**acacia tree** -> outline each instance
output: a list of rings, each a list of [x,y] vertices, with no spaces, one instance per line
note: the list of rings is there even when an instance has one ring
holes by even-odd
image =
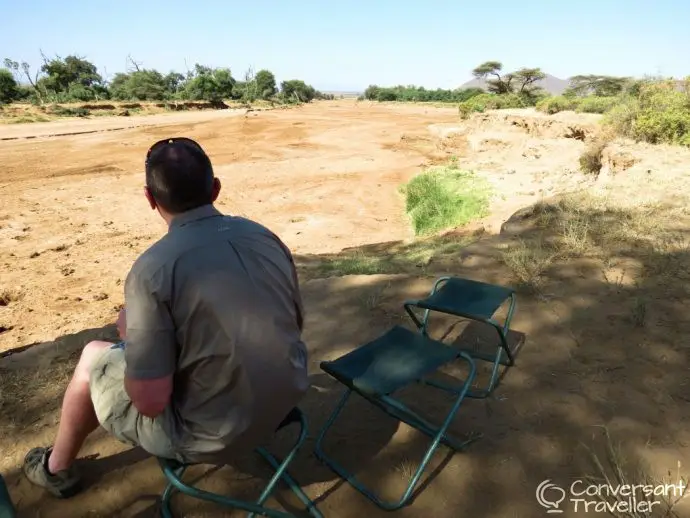
[[[568,94],[579,96],[587,95],[592,93],[598,96],[614,96],[620,94],[631,83],[631,79],[627,77],[619,77],[600,75],[577,75],[569,78],[570,86],[568,90]]]
[[[542,72],[540,68],[522,68],[514,72],[501,75],[503,67],[502,63],[497,61],[487,61],[474,69],[472,73],[475,78],[485,81],[489,92],[497,94],[520,93],[518,94],[533,95],[538,89],[537,82],[545,78],[546,74]]]
[[[546,74],[542,72],[540,68],[522,68],[512,74],[512,76],[519,87],[518,92],[520,94],[534,94],[540,88],[535,84],[539,81],[543,80],[546,76]]]
[[[478,79],[486,82],[489,92],[500,94],[513,93],[513,85],[511,84],[514,78],[512,74],[506,74],[502,76],[500,73],[503,67],[502,63],[495,61],[488,61],[475,68],[472,72],[473,76]],[[494,79],[487,79],[488,77],[493,75]]]
[[[21,75],[19,70],[21,70],[29,83],[34,90],[37,99],[40,104],[43,104],[45,96],[45,91],[41,91],[38,84],[39,78],[39,72],[37,70],[32,80],[30,65],[26,62],[18,62],[5,57],[4,62],[5,67],[11,71],[18,83]]]

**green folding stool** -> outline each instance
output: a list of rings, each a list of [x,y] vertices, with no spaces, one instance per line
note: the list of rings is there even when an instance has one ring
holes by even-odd
[[[321,362],[321,369],[347,387],[345,392],[317,438],[315,452],[317,457],[361,493],[381,508],[387,510],[400,509],[408,504],[418,483],[434,453],[441,443],[457,451],[464,449],[476,436],[461,442],[448,436],[446,432],[474,380],[476,371],[473,360],[466,352],[455,349],[412,330],[397,325],[378,338],[333,361]],[[353,392],[395,418],[415,428],[433,439],[403,494],[398,500],[389,501],[379,498],[336,461],[327,456],[323,450],[322,444],[327,432],[334,423]],[[442,366],[461,359],[468,367],[467,379],[456,387],[447,386],[442,389],[454,395],[454,402],[440,426],[433,424],[409,408],[398,399],[391,397],[393,393],[416,382],[420,382]]]
[[[166,518],[172,518],[170,503],[171,498],[176,491],[194,498],[215,503],[221,506],[247,511],[249,518],[257,515],[272,518],[294,518],[294,514],[267,508],[263,505],[273,492],[279,480],[283,479],[294,493],[305,506],[310,515],[314,518],[324,518],[321,513],[287,471],[288,466],[294,458],[307,437],[307,419],[300,409],[294,408],[278,426],[277,431],[296,422],[300,427],[299,437],[293,447],[282,462],[275,457],[264,448],[260,447],[255,450],[275,471],[267,486],[255,503],[240,500],[206,491],[186,484],[181,479],[188,465],[173,460],[158,458],[159,463],[168,482],[167,486],[162,496],[162,515]]]
[[[16,518],[16,513],[13,504],[10,497],[4,480],[0,474],[0,518]]]
[[[404,302],[404,307],[423,336],[428,336],[428,323],[431,312],[439,312],[479,322],[491,326],[497,333],[496,352],[492,354],[467,348],[458,348],[478,360],[493,363],[489,382],[484,388],[470,390],[467,395],[473,398],[487,398],[498,385],[500,365],[510,368],[515,363],[514,354],[510,349],[507,339],[516,304],[516,298],[514,289],[457,277],[442,277],[435,281],[429,296],[424,299]],[[502,325],[497,321],[493,315],[508,301],[507,315]],[[424,310],[421,320],[415,312],[415,308]],[[443,389],[443,385],[433,382],[428,383]]]

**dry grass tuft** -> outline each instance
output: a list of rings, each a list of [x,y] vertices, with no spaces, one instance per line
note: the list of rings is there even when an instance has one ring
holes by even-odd
[[[20,300],[23,295],[21,291],[14,289],[0,289],[0,306],[7,306],[14,302]]]
[[[598,139],[589,144],[580,157],[579,160],[580,167],[583,172],[590,174],[598,175],[603,167],[602,156],[608,142]]]
[[[502,252],[501,257],[503,261],[512,271],[516,282],[519,288],[531,292],[538,292],[543,280],[543,276],[554,260],[557,256],[557,251],[549,244],[541,240],[528,241],[522,240],[515,245],[511,245],[505,248]]]
[[[617,518],[648,518],[652,516],[677,517],[674,509],[688,494],[688,479],[680,474],[680,461],[674,480],[668,472],[669,479],[660,479],[651,475],[648,469],[639,462],[635,464],[625,459],[620,445],[614,444],[607,428],[602,426],[605,443],[605,455],[598,456],[590,447],[584,446],[588,451],[596,473],[587,475],[583,478],[590,484],[605,488],[594,496],[587,498],[598,499],[600,503],[596,511],[602,510]],[[633,495],[615,493],[616,488],[630,488],[630,492],[635,491],[634,504],[629,503]],[[668,493],[647,495],[645,490],[666,487]],[[639,505],[639,503],[644,503],[652,505]]]
[[[520,241],[505,248],[502,254],[502,260],[512,271],[515,279],[523,288],[538,289],[543,280],[543,275],[553,263],[579,258],[586,258],[601,261],[603,267],[613,257],[632,257],[644,265],[643,272],[647,277],[658,276],[671,280],[683,275],[690,259],[690,240],[681,232],[672,230],[675,216],[673,210],[657,204],[643,205],[633,208],[614,203],[610,199],[584,194],[572,194],[551,202],[541,202],[534,205],[526,217],[534,222],[534,230],[525,235]],[[644,303],[636,305],[634,321],[638,323],[644,321]]]

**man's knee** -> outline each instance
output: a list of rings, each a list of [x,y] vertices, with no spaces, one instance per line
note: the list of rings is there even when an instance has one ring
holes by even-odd
[[[106,350],[112,347],[112,343],[101,341],[92,341],[85,345],[83,349],[77,366],[75,370],[74,378],[89,383],[91,369],[97,360],[104,352]]]

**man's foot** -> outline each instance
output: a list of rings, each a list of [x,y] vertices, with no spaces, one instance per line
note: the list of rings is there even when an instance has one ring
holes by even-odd
[[[33,484],[43,487],[55,496],[62,498],[68,498],[74,495],[81,489],[80,484],[80,480],[74,468],[51,474],[48,469],[48,460],[53,448],[45,448],[39,447],[29,451],[25,457],[23,467],[24,474]]]

